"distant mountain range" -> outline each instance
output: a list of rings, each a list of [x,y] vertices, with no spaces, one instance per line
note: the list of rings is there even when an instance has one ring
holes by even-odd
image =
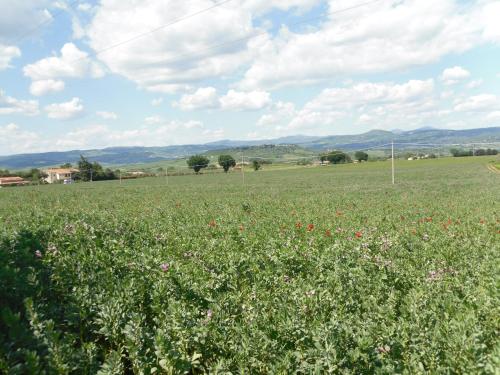
[[[402,143],[429,143],[445,145],[452,144],[488,143],[496,144],[500,143],[500,127],[485,128],[462,130],[448,130],[429,128],[428,127],[410,131],[393,130],[393,131],[373,130],[362,134],[352,135],[324,136],[320,137],[298,135],[272,139],[253,141],[245,141],[223,140],[204,144],[157,147],[112,147],[104,149],[38,153],[0,156],[0,168],[17,169],[24,169],[34,167],[39,168],[60,165],[68,162],[75,163],[83,155],[93,161],[97,161],[106,165],[117,165],[138,164],[183,158],[189,155],[200,153],[211,153],[217,150],[226,150],[236,148],[266,145],[295,145],[312,152],[319,152],[331,149],[350,151],[380,146],[391,142]],[[409,145],[405,147],[414,149],[419,147]],[[399,149],[404,148],[404,145],[398,145]]]

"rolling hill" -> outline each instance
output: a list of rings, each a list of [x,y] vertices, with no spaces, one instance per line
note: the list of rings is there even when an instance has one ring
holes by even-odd
[[[93,161],[98,161],[105,165],[120,165],[152,163],[162,161],[180,159],[196,153],[207,153],[211,155],[223,152],[245,153],[246,156],[258,156],[266,158],[296,158],[309,156],[319,152],[331,149],[339,149],[349,151],[374,147],[389,143],[393,140],[398,144],[398,149],[410,148],[414,149],[419,146],[405,146],[400,143],[430,143],[443,145],[456,144],[487,143],[498,146],[500,142],[500,127],[464,130],[449,130],[429,128],[425,128],[409,131],[395,131],[373,130],[362,134],[329,136],[319,137],[299,135],[266,140],[246,141],[222,140],[205,144],[195,145],[183,145],[159,147],[114,147],[97,150],[78,150],[59,152],[36,153],[0,156],[0,168],[17,169],[24,169],[34,167],[40,168],[62,164],[68,162],[74,163],[83,155]],[[293,145],[297,147],[288,149],[280,148],[257,148],[249,151],[248,147],[264,145]],[[262,156],[254,153],[263,152]]]

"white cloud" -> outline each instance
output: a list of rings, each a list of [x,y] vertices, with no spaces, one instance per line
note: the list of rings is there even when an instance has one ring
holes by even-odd
[[[470,77],[470,72],[463,68],[459,66],[455,66],[455,67],[445,69],[442,74],[441,78],[444,83],[448,85],[455,84]]]
[[[496,111],[494,111],[487,114],[486,118],[487,120],[500,121],[500,110]]]
[[[2,155],[16,154],[36,151],[40,145],[40,136],[33,132],[23,130],[16,124],[10,123],[4,126],[0,126],[0,151]]]
[[[186,94],[182,96],[178,102],[174,102],[173,106],[183,110],[214,109],[216,108],[231,111],[247,111],[258,110],[268,106],[271,102],[270,94],[268,92],[260,91],[256,91],[242,92],[233,90],[229,90],[225,95],[218,97],[216,89],[212,87],[204,87],[197,90],[192,94]]]
[[[485,25],[479,21],[486,2],[481,0],[466,7],[457,0],[386,0],[361,7],[345,12],[333,14],[336,10],[352,7],[352,0],[329,0],[330,14],[324,22],[306,31],[294,32],[284,27],[272,41],[268,40],[260,47],[258,56],[245,74],[238,87],[246,89],[274,88],[289,85],[304,85],[347,75],[386,72],[435,62],[447,55],[466,51],[487,41],[484,35]]]
[[[106,120],[115,120],[119,117],[118,116],[117,114],[113,112],[103,111],[98,111],[97,110],[96,115]]]
[[[52,119],[67,120],[73,119],[82,115],[84,110],[84,107],[82,103],[81,99],[75,97],[71,101],[67,102],[60,103],[56,103],[49,105],[44,108],[47,113],[48,117]]]
[[[473,80],[468,83],[467,83],[466,87],[470,89],[473,89],[479,87],[483,84],[484,81],[481,79],[477,79],[479,80]]]
[[[64,90],[65,86],[64,81],[58,80],[46,79],[48,80],[43,80],[33,81],[30,86],[30,93],[35,96],[40,96],[45,95],[49,93],[59,92]]]
[[[278,126],[284,122],[291,119],[297,112],[293,103],[289,102],[283,102],[279,101],[274,104],[270,110],[270,112],[261,116],[256,125],[260,127]]]
[[[94,16],[86,30],[91,46],[96,52],[154,29],[158,30],[155,33],[124,44],[109,51],[100,53],[98,57],[112,72],[123,76],[137,83],[139,87],[158,92],[171,93],[188,88],[193,83],[207,78],[220,77],[231,73],[240,68],[242,64],[249,62],[255,50],[265,41],[267,37],[261,37],[237,44],[212,48],[224,41],[249,37],[257,31],[253,24],[253,17],[251,11],[241,6],[222,6],[211,9],[206,15],[189,18],[175,24],[171,21],[213,6],[215,2],[211,0],[188,1],[164,0],[166,1],[146,0],[138,2],[134,0],[121,1],[104,1],[97,5]],[[172,25],[165,29],[157,29],[167,23]]]
[[[151,105],[157,107],[155,106],[160,106],[163,102],[163,98],[161,97],[157,98],[156,98],[151,101]]]
[[[144,121],[144,123],[150,125],[159,124],[163,122],[164,121],[160,116],[156,115],[152,116],[150,116],[145,118]]]
[[[6,95],[4,91],[0,90],[0,115],[22,114],[32,116],[39,114],[39,106],[38,101],[34,100],[20,100]]]
[[[104,71],[101,65],[88,58],[88,53],[80,50],[72,43],[66,43],[61,49],[61,53],[60,57],[56,56],[46,58],[25,66],[23,69],[24,75],[31,78],[34,83],[38,81],[60,81],[64,78],[98,78],[104,76]]]
[[[322,134],[349,133],[356,133],[356,130],[347,131],[354,123],[364,126],[368,124],[374,127],[390,129],[396,127],[411,128],[429,119],[431,113],[435,115],[436,107],[434,100],[434,80],[411,80],[402,84],[390,83],[359,83],[345,87],[327,88],[308,102],[300,109],[296,109],[293,103],[276,102],[269,111],[259,119],[257,125],[268,129],[274,127],[275,135],[293,135],[300,131],[316,135]]]
[[[0,70],[3,70],[8,68],[11,67],[10,63],[12,59],[16,58],[21,56],[21,52],[20,49],[14,46],[8,46],[0,44]]]
[[[259,91],[241,92],[233,90],[229,90],[226,95],[222,96],[220,99],[220,103],[221,109],[226,110],[240,111],[249,110],[258,110],[262,109],[271,104],[271,98],[269,93],[264,91]]]
[[[43,26],[33,30],[34,26],[40,25],[44,26],[49,25],[52,17],[47,7],[51,5],[49,0],[26,0],[18,1],[2,0],[0,3],[1,12],[0,13],[0,43],[3,41],[11,41],[15,43],[26,38],[35,36],[43,31]]]
[[[455,105],[454,110],[461,112],[477,112],[488,111],[499,107],[500,102],[496,95],[488,94],[479,94],[481,95],[470,96],[469,98],[462,100]]]
[[[174,106],[179,108],[183,110],[187,110],[204,109],[215,108],[219,106],[218,99],[216,89],[212,87],[206,87],[197,89],[193,94],[184,94],[178,102],[173,103]]]

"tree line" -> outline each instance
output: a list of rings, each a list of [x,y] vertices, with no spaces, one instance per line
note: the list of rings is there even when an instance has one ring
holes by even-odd
[[[495,149],[489,149],[491,148],[484,149],[468,150],[453,148],[449,150],[453,157],[459,157],[476,156],[497,155],[499,150]]]

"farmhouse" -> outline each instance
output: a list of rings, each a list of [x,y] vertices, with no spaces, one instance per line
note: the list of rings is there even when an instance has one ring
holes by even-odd
[[[71,180],[73,175],[79,171],[78,169],[70,168],[51,168],[44,171],[47,175],[48,176],[44,179],[48,183],[54,183],[59,181],[70,180]]]
[[[24,185],[29,183],[29,182],[20,177],[16,176],[12,176],[14,177],[0,177],[0,186],[19,186]]]

